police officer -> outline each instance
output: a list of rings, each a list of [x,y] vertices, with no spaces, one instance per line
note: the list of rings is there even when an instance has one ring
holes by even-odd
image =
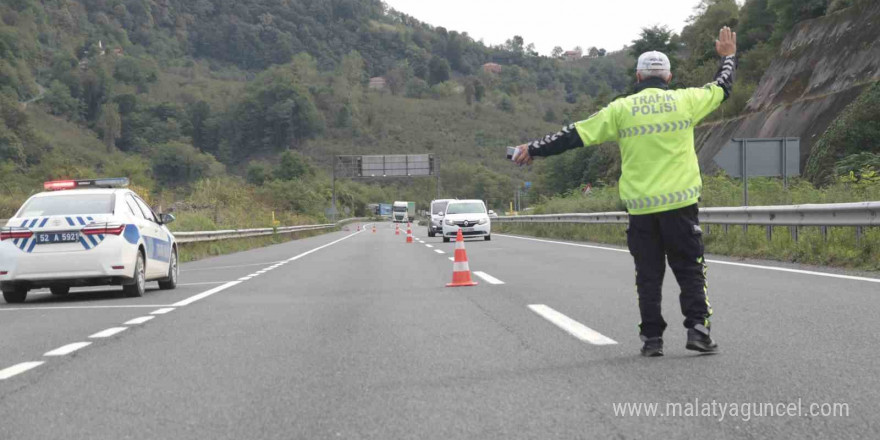
[[[551,156],[575,148],[617,141],[621,150],[622,174],[619,183],[620,196],[630,214],[627,235],[628,248],[634,259],[641,320],[640,336],[644,344],[640,352],[646,357],[663,356],[663,333],[667,325],[661,314],[661,290],[667,260],[681,289],[680,302],[687,334],[687,349],[702,352],[715,352],[718,346],[710,336],[710,317],[713,313],[707,297],[706,265],[697,205],[701,195],[702,182],[694,144],[694,127],[728,98],[731,92],[736,64],[736,34],[724,26],[716,42],[716,50],[721,59],[714,81],[701,88],[670,90],[668,85],[672,78],[668,56],[658,52],[643,53],[638,60],[636,93],[616,100],[586,120],[575,123],[537,141],[517,147],[513,160],[521,165],[531,163],[534,157]]]

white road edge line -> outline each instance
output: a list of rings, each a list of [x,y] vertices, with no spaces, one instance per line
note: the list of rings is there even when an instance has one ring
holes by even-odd
[[[43,361],[36,361],[34,362],[25,362],[17,364],[2,370],[0,370],[0,380],[8,379],[14,376],[27,371],[43,364]]]
[[[161,308],[151,312],[151,315],[161,315],[166,314],[175,310],[175,308],[171,307],[167,307],[165,308]]]
[[[128,327],[113,327],[99,332],[88,337],[91,338],[107,338],[122,332],[128,329]]]
[[[232,281],[209,290],[172,304],[173,307],[183,307],[222,291],[241,283],[243,281]],[[359,231],[342,238],[302,253],[287,260],[288,262],[297,260],[305,256],[317,251],[333,245],[363,232],[364,231]],[[257,274],[264,273],[265,271],[257,272]],[[159,314],[158,311],[152,313],[155,314]],[[251,277],[256,276],[257,275],[253,274]]]
[[[445,252],[441,250],[437,249],[434,250],[434,251],[439,254],[445,254]]]
[[[149,321],[155,318],[155,315],[150,315],[141,317],[138,318],[132,319],[124,323],[124,325],[139,325]]]
[[[147,308],[164,307],[161,305],[121,305],[117,306],[68,306],[46,307],[22,307],[8,308],[0,307],[0,312],[11,311],[34,310],[59,310],[82,309],[117,309],[132,308]]]
[[[217,287],[190,297],[176,303],[171,305],[175,307],[180,307],[185,306],[207,297],[241,283],[241,281],[232,281]]]
[[[191,283],[177,284],[177,286],[187,286],[204,285],[219,284],[223,284],[228,282],[230,281],[217,281],[215,282],[201,282]]]
[[[473,273],[481,278],[490,284],[499,285],[505,284],[504,282],[484,272],[480,271],[474,271]]]
[[[854,276],[830,273],[787,268],[774,266],[768,266],[734,262],[719,260],[706,259],[706,263],[736,266],[748,268],[802,274],[857,281],[880,283],[880,278],[874,278]],[[628,250],[581,244],[531,238],[504,234],[495,234],[504,237],[548,243],[605,250],[628,253]]]
[[[617,344],[617,342],[597,332],[553,309],[543,304],[533,304],[528,306],[531,310],[549,321],[568,333],[580,340],[595,345],[612,345]]]
[[[253,278],[249,276],[247,276],[245,277],[239,278],[238,281],[247,281]]]
[[[269,264],[282,263],[279,261],[272,261],[268,262],[256,263],[230,266],[224,266],[201,268],[185,269],[181,269],[181,272],[201,271],[210,270],[220,270],[237,268],[255,266],[263,266]]]
[[[87,346],[93,344],[90,342],[79,342],[75,343],[69,344],[50,351],[44,354],[44,356],[63,356],[74,352]]]

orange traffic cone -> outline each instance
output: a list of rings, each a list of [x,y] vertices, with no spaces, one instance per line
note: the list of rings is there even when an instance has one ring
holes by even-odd
[[[406,243],[413,243],[413,239],[412,230],[411,226],[408,224],[407,230],[407,234]]]
[[[399,225],[396,224],[395,231],[395,235],[400,235],[400,230]]]
[[[463,235],[460,228],[457,234],[455,246],[453,273],[453,278],[452,283],[447,284],[446,287],[458,287],[473,286],[478,284],[472,280],[465,248]]]

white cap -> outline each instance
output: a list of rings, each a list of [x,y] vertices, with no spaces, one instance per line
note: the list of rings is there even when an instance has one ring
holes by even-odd
[[[668,57],[663,53],[656,51],[652,51],[641,54],[637,63],[637,70],[663,70],[667,71],[671,70],[671,64]]]

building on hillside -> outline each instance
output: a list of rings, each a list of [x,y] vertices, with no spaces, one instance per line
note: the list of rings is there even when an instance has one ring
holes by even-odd
[[[487,63],[482,66],[483,71],[486,73],[496,74],[500,74],[502,70],[502,66],[500,64],[494,63]]]
[[[563,53],[563,58],[568,61],[572,61],[581,59],[583,56],[583,52],[580,50],[575,50],[567,51]]]
[[[372,77],[369,82],[368,88],[372,90],[384,91],[387,87],[387,80],[383,77]]]

